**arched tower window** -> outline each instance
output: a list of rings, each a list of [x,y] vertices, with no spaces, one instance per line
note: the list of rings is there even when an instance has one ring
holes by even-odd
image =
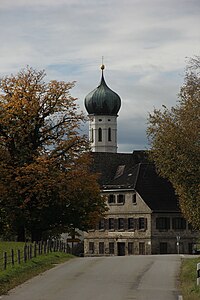
[[[101,142],[102,142],[102,128],[99,128],[98,131],[98,141]]]
[[[94,131],[92,127],[91,132],[91,142],[94,142]]]
[[[111,141],[111,128],[109,126],[108,131],[108,141]]]

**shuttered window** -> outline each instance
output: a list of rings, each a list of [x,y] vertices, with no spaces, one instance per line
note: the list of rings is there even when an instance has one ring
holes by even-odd
[[[94,242],[89,242],[89,253],[92,254],[94,253]]]
[[[162,230],[166,230],[170,229],[170,218],[166,217],[158,217],[160,218],[156,218],[156,229]]]
[[[115,203],[115,195],[113,194],[109,194],[108,197],[108,203],[111,204]]]
[[[146,230],[147,228],[147,219],[145,218],[139,218],[138,221],[138,229],[141,230]]]
[[[181,230],[187,229],[186,228],[186,220],[184,218],[176,217],[178,218],[173,218],[172,221],[172,228],[176,230],[176,229]]]
[[[109,242],[109,254],[114,254],[114,242]]]
[[[130,230],[134,230],[135,229],[135,225],[134,218],[128,218],[128,229]]]
[[[118,194],[117,197],[117,203],[122,204],[126,203],[125,202],[125,195],[123,194]]]
[[[124,225],[125,221],[124,223],[124,218],[119,218],[118,221],[118,229],[120,230],[124,229]]]
[[[104,242],[99,242],[99,254],[104,254]]]
[[[109,230],[114,230],[115,228],[115,222],[114,218],[109,218]]]
[[[101,219],[99,222],[99,230],[104,230],[105,228],[105,219]]]

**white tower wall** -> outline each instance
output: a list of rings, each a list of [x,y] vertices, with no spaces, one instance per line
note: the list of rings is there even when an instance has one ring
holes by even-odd
[[[92,152],[109,152],[116,153],[117,151],[117,116],[101,115],[89,115],[89,138]]]

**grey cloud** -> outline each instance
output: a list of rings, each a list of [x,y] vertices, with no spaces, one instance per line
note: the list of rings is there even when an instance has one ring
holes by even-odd
[[[1,44],[0,51],[0,75],[13,73],[28,65],[38,69],[46,69],[48,80],[53,79],[69,81],[76,81],[76,86],[71,90],[72,96],[77,97],[80,108],[85,111],[83,102],[85,95],[97,86],[100,80],[101,73],[100,68],[102,54],[105,58],[104,62],[106,66],[105,73],[106,81],[110,88],[117,92],[122,99],[122,107],[120,111],[118,122],[118,133],[119,149],[143,148],[147,145],[145,129],[145,122],[148,112],[152,110],[154,106],[159,108],[163,103],[167,106],[175,105],[179,88],[182,83],[183,73],[186,62],[185,57],[190,57],[199,53],[200,35],[199,1],[193,0],[123,0],[36,0],[0,0],[0,25],[3,29],[0,33]],[[83,130],[87,131],[87,125]]]

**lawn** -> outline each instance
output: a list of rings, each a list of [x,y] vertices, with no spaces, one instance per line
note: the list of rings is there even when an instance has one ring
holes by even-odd
[[[200,263],[200,257],[195,257],[193,258],[183,258],[182,261],[180,273],[180,284],[181,290],[183,297],[184,300],[199,300],[200,298],[200,286],[197,286],[197,263]]]
[[[23,242],[0,242],[0,271],[2,271],[4,267],[4,259],[3,259],[5,251],[7,253],[8,261],[8,268],[11,267],[11,249],[15,250],[14,251],[15,261],[17,257],[17,253],[19,249],[22,254],[23,252],[25,243]]]
[[[4,294],[8,291],[16,286],[37,275],[55,266],[56,264],[64,262],[74,257],[72,255],[61,252],[53,252],[35,257],[25,263],[23,261],[19,264],[15,263],[15,265],[9,264],[7,269],[3,271],[3,254],[6,250],[9,254],[11,252],[10,249],[13,249],[16,254],[19,248],[23,252],[24,247],[25,243],[7,242],[0,242],[1,267],[0,270],[0,295]]]

